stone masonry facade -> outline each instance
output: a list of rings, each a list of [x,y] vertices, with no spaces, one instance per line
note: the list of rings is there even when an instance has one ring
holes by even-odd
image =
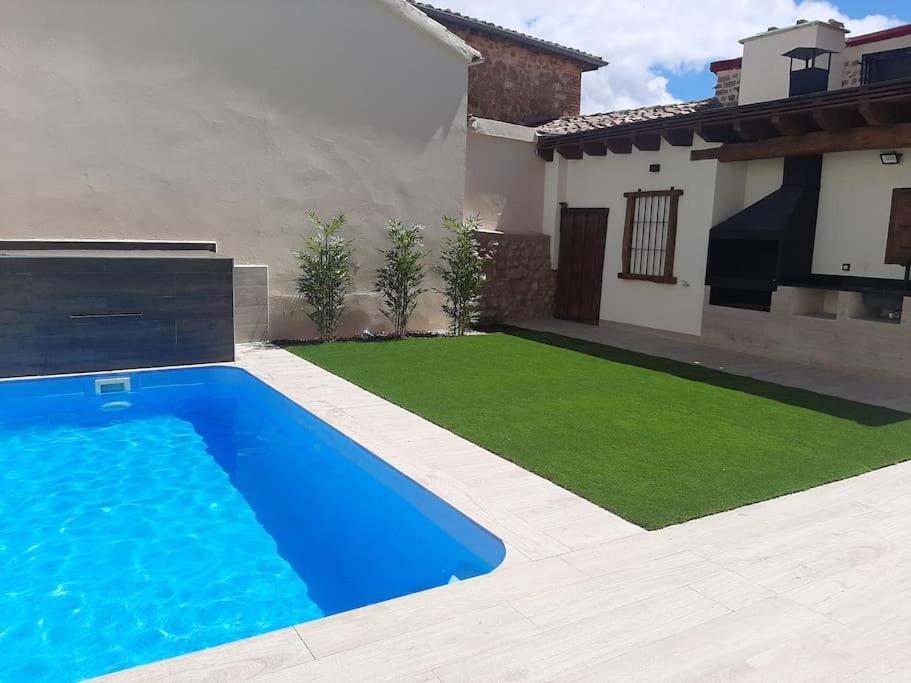
[[[487,258],[487,281],[482,298],[480,321],[483,325],[540,318],[552,317],[556,287],[556,277],[551,265],[550,236],[537,234],[505,234],[493,232],[479,232],[480,253]]]
[[[842,87],[845,88],[858,87],[861,83],[861,77],[862,63],[860,59],[855,59],[845,62],[842,81]]]
[[[717,72],[717,82],[715,88],[715,98],[721,106],[738,106],[741,76],[741,69],[731,69]]]
[[[533,126],[565,116],[576,116],[580,114],[583,64],[571,58],[548,53],[506,38],[459,26],[447,26],[451,30],[482,54],[484,62],[469,69],[469,115],[522,125]]]
[[[734,106],[738,104],[741,71],[739,68],[716,72],[717,80],[715,88],[715,99],[723,106]],[[845,62],[843,70],[841,88],[851,88],[861,85],[861,76],[862,64],[860,59],[852,59]]]

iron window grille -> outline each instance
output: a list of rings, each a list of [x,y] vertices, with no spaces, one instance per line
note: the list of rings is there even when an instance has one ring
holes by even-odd
[[[624,279],[635,279],[670,284],[675,284],[674,267],[679,199],[683,191],[672,187],[668,190],[628,192],[624,195],[627,199],[623,248],[623,270],[617,276]]]

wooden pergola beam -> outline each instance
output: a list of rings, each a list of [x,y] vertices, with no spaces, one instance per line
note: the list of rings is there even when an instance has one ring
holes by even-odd
[[[716,159],[720,162],[731,162],[813,155],[847,151],[879,150],[889,148],[911,147],[911,123],[901,123],[888,126],[856,128],[836,132],[830,131],[812,132],[797,136],[786,136],[760,141],[725,145],[707,150],[696,150],[691,153],[691,160]]]
[[[554,148],[543,148],[539,147],[537,150],[537,153],[540,158],[547,162],[552,162],[554,159]]]
[[[614,154],[631,154],[632,150],[632,140],[629,138],[620,138],[606,141],[607,148]]]
[[[779,134],[790,136],[804,134],[814,129],[814,123],[812,115],[806,112],[782,114],[773,114],[770,119],[770,123]]]

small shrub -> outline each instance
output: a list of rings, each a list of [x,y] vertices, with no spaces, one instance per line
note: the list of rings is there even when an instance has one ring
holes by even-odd
[[[444,284],[442,292],[446,298],[443,309],[449,320],[451,334],[459,336],[463,335],[477,322],[481,293],[485,280],[484,259],[479,252],[479,243],[476,234],[481,222],[477,216],[460,221],[444,216],[443,225],[451,234],[442,251],[442,262],[438,269]]]
[[[401,337],[406,334],[408,321],[413,313],[420,295],[427,290],[421,288],[425,273],[424,258],[427,253],[422,246],[423,226],[405,223],[390,219],[385,227],[389,247],[380,251],[385,263],[378,269],[376,284],[377,289],[383,297],[383,313],[393,323],[395,337]]]
[[[296,284],[298,293],[305,303],[313,309],[307,314],[317,327],[320,342],[333,340],[345,308],[345,300],[350,290],[352,279],[351,244],[339,234],[347,221],[341,212],[326,224],[313,212],[308,212],[307,216],[315,228],[315,234],[307,237],[305,248],[294,252],[300,271]]]

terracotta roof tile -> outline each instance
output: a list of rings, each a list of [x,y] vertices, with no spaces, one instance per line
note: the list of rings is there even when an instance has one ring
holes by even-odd
[[[542,136],[554,136],[603,129],[690,114],[702,109],[718,105],[714,97],[703,100],[602,113],[561,118],[542,125],[538,129],[538,133]]]

